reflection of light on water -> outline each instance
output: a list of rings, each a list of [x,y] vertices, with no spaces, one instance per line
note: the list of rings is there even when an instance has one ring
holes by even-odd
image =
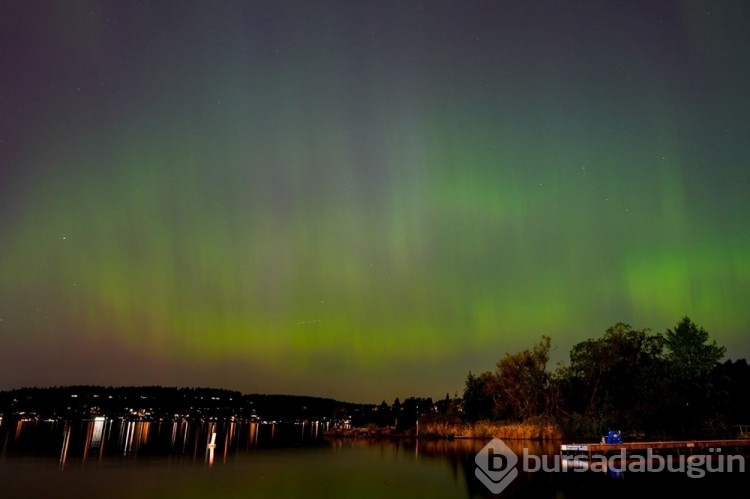
[[[172,431],[170,443],[170,448],[175,449],[177,446],[178,438],[182,437],[181,438],[181,449],[184,453],[187,447],[187,444],[189,427],[189,423],[184,420],[179,421],[173,421],[172,426]]]
[[[92,421],[88,421],[86,428],[86,438],[83,452],[82,461],[86,461],[90,449],[95,448],[100,449],[99,456],[101,458],[103,451],[103,436],[106,425],[106,417],[97,417]]]
[[[234,439],[236,426],[236,422],[232,421],[229,426],[229,430],[225,436],[224,443],[224,457],[223,461],[226,463],[228,451],[230,444],[234,444]]]
[[[65,462],[66,462],[69,444],[70,439],[70,435],[71,429],[69,424],[66,424],[60,458],[60,470],[64,469]]]
[[[16,430],[14,438],[14,442],[17,442],[20,438],[23,427],[27,421],[25,420],[19,420],[17,423]]]
[[[212,466],[214,462],[214,455],[216,444],[216,437],[217,435],[215,429],[215,424],[212,424],[209,433],[209,440],[207,444],[207,455],[206,459],[209,465]]]
[[[183,452],[187,447],[187,443],[189,427],[189,423],[186,421],[184,423],[183,448]]]
[[[137,453],[140,446],[148,444],[151,427],[152,423],[140,421],[138,422],[125,422],[124,420],[120,429],[120,438],[118,444],[125,456],[129,453]]]
[[[131,431],[133,426],[133,422],[127,422],[125,426],[126,430],[126,431],[123,448],[123,454],[127,454],[128,449],[130,446],[132,441],[131,438]]]
[[[296,423],[287,423],[251,421],[197,421],[189,423],[185,420],[141,421],[129,421],[123,418],[94,417],[73,422],[62,420],[41,421],[22,419],[11,419],[5,416],[0,434],[0,453],[15,452],[34,448],[35,451],[45,445],[48,452],[66,466],[70,465],[71,459],[83,463],[113,455],[135,457],[142,454],[173,454],[191,456],[200,463],[214,433],[215,437],[214,463],[220,456],[224,462],[229,462],[236,453],[257,448],[312,442],[321,438],[327,422],[310,420]]]
[[[104,417],[95,417],[93,424],[93,428],[91,438],[91,446],[95,448],[99,447],[101,445],[105,426],[106,418]]]
[[[171,443],[171,447],[174,448],[177,436],[178,426],[178,422],[173,422],[172,427]]]
[[[253,446],[257,446],[257,441],[259,425],[255,422],[251,422],[250,424],[249,435],[248,447]]]
[[[138,425],[139,435],[138,441],[139,445],[147,445],[149,440],[150,430],[152,423],[150,422],[138,422],[137,425]]]
[[[562,459],[562,469],[565,473],[570,470],[589,470],[589,464],[587,460],[583,459]]]

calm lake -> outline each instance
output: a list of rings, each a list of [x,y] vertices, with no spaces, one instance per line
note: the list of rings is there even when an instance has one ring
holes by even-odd
[[[58,497],[164,498],[221,497],[389,498],[400,497],[459,498],[495,497],[475,475],[475,455],[488,442],[476,440],[412,440],[324,439],[321,424],[295,424],[152,422],[100,420],[75,423],[23,421],[0,422],[0,497],[19,498]],[[498,497],[538,497],[561,498],[655,496],[666,487],[674,497],[701,497],[709,494],[725,497],[750,498],[748,473],[708,473],[702,478],[689,478],[685,473],[669,472],[656,473],[575,471],[559,472],[524,472],[519,463],[519,474]],[[559,449],[559,442],[506,441],[521,460],[525,447],[527,454],[554,459]]]

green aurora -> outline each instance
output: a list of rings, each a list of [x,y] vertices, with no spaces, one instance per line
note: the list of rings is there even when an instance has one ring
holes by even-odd
[[[750,357],[750,275],[748,95],[750,46],[749,9],[740,3],[709,11],[697,3],[560,6],[473,2],[428,2],[422,9],[408,2],[363,2],[147,2],[131,8],[114,2],[7,4],[0,20],[3,76],[0,82],[0,388],[77,383],[222,386],[249,392],[301,393],[367,401],[460,391],[466,371],[489,370],[504,353],[529,346],[543,334],[551,336],[561,361],[572,344],[599,335],[616,321],[663,331],[688,314],[735,357]]]

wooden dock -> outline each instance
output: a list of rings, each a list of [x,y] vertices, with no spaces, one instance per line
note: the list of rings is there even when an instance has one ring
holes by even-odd
[[[624,450],[626,454],[649,450],[656,452],[668,452],[687,453],[691,454],[708,450],[712,452],[724,452],[728,453],[733,451],[739,454],[750,452],[750,439],[729,439],[725,440],[697,440],[675,441],[628,442],[617,444],[587,443],[583,444],[561,444],[560,449],[560,454],[576,453],[582,455],[618,453]]]

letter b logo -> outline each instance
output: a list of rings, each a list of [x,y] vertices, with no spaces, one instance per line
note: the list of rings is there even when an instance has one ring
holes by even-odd
[[[476,477],[494,494],[499,494],[518,475],[518,471],[515,467],[518,462],[518,456],[500,439],[495,438],[488,443],[475,457],[475,462],[477,466],[475,473]]]

